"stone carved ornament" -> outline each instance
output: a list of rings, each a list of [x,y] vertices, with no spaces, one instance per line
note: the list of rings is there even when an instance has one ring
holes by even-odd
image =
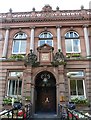
[[[61,50],[59,48],[58,52],[55,53],[52,64],[55,66],[57,66],[63,64],[65,65],[65,58]]]
[[[38,64],[37,60],[37,56],[34,54],[32,50],[30,50],[30,53],[26,56],[25,61],[25,66],[29,65],[32,66],[36,66],[36,64]]]

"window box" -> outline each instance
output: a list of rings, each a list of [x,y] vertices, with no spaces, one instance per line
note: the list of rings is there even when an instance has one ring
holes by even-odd
[[[89,105],[89,101],[86,99],[75,98],[70,100],[76,104],[76,109],[78,110],[82,110],[80,111],[84,110],[82,111],[87,110],[88,110]]]
[[[3,100],[3,109],[4,109],[8,110],[12,108],[12,98],[9,97],[5,97]]]
[[[17,55],[12,55],[11,54],[10,59],[15,60],[24,60],[24,55],[20,54],[15,54]]]
[[[66,53],[66,58],[81,58],[81,57],[80,53],[68,53],[67,55]]]

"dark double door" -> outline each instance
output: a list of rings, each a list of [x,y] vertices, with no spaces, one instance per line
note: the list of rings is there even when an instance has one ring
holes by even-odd
[[[38,112],[49,112],[47,113],[52,112],[56,112],[56,92],[55,87],[49,86],[51,87],[44,87],[40,86],[42,87],[37,87],[36,90],[37,92],[35,106],[36,104],[35,111]]]

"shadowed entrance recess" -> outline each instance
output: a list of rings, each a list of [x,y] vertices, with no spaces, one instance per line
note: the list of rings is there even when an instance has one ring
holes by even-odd
[[[42,112],[45,113],[55,113],[56,111],[56,82],[55,78],[52,73],[51,73],[47,71],[44,71],[40,73],[36,76],[35,85],[35,112],[38,113]]]

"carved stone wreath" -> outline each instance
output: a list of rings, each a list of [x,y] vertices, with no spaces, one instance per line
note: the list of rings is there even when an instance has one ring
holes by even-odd
[[[26,57],[25,60],[25,64],[24,62],[25,66],[29,65],[32,66],[36,66],[40,63],[37,62],[37,57],[33,52],[31,49],[30,52]]]
[[[53,60],[52,65],[56,66],[64,64],[62,65],[65,65],[66,64],[64,55],[63,54],[60,49],[58,51],[54,56]]]

